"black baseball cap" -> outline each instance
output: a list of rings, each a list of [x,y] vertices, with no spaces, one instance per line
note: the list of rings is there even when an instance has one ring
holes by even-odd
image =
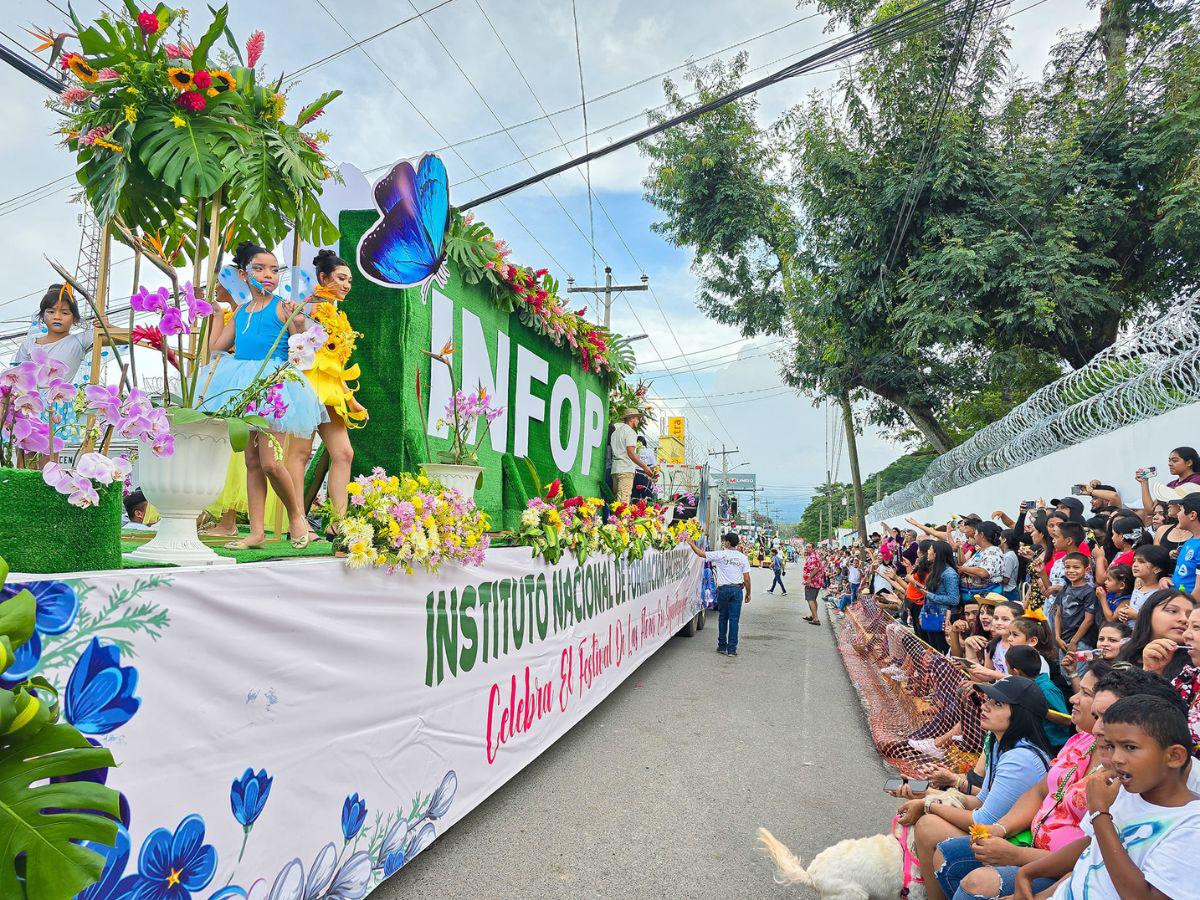
[[[1058,499],[1053,499],[1051,502],[1053,507],[1064,507],[1071,511],[1069,514],[1072,520],[1082,522],[1083,520],[1082,514],[1084,509],[1082,501],[1076,497],[1071,496]]]
[[[1018,675],[1010,675],[993,683],[976,685],[978,689],[995,701],[1023,708],[1041,718],[1045,718],[1049,710],[1048,704],[1042,690],[1033,680]]]

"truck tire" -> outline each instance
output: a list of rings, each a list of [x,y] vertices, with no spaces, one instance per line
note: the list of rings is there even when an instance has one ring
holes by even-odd
[[[697,630],[696,617],[693,617],[682,627],[678,633],[681,636],[690,638],[694,636]]]
[[[703,630],[706,619],[706,610],[702,608],[698,613],[696,619],[696,630],[698,631]]]

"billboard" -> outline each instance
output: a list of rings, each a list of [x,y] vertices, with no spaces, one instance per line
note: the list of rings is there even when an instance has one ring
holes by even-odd
[[[725,479],[725,491],[752,491],[756,490],[756,474],[739,474],[737,475],[728,475]]]
[[[667,434],[677,439],[682,442],[685,438],[685,419],[681,415],[667,418]]]

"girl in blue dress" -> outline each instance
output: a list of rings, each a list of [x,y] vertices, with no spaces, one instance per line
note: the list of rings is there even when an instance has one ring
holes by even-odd
[[[232,350],[232,354],[213,362],[198,378],[201,385],[209,381],[199,408],[211,412],[220,410],[249,386],[260,372],[267,377],[288,360],[287,335],[306,330],[302,315],[289,319],[293,307],[272,294],[280,281],[280,268],[274,254],[248,241],[237,246],[233,261],[239,276],[249,287],[250,299],[239,307],[228,326],[219,311],[210,318],[209,350],[215,353]],[[309,529],[301,498],[288,473],[284,460],[276,458],[272,440],[265,434],[253,430],[245,454],[250,535],[225,546],[237,550],[263,546],[266,540],[265,507],[268,480],[289,515],[291,546],[302,550],[309,542]],[[277,419],[271,437],[282,444],[288,433],[309,441],[320,423],[327,421],[324,409],[306,378],[282,381],[282,398],[288,408],[282,419]]]

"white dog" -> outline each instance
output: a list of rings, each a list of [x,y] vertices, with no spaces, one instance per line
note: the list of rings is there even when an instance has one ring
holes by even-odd
[[[927,895],[920,874],[915,853],[915,829],[904,829],[894,822],[892,832],[863,838],[845,839],[817,854],[808,867],[765,828],[759,828],[758,835],[776,867],[776,882],[789,885],[800,884],[815,890],[822,900],[895,900],[904,896],[911,900],[926,900]],[[962,795],[952,789],[940,794],[942,802],[962,809]],[[906,854],[909,861],[907,874],[905,862]]]

